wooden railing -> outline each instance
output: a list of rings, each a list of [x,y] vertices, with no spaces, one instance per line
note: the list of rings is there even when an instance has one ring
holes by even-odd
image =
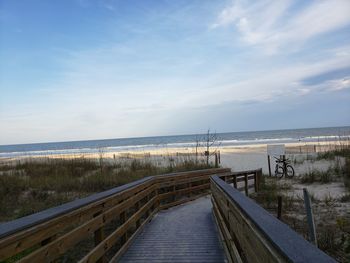
[[[218,176],[211,176],[211,190],[214,215],[224,240],[231,262],[309,262],[313,263],[326,262],[336,262],[331,258],[299,235],[286,225],[277,219],[253,201],[245,196]]]
[[[249,189],[253,188],[255,192],[258,192],[262,174],[262,169],[257,169],[255,170],[250,170],[237,172],[233,172],[228,174],[222,175],[219,177],[227,183],[230,184],[239,191],[244,191],[247,197],[249,193]],[[240,181],[244,183],[244,186],[239,186]],[[249,181],[253,181],[253,184],[249,184]]]
[[[84,262],[105,262],[109,260],[116,261],[127,248],[132,240],[142,228],[153,216],[157,211],[192,200],[208,193],[210,186],[210,175],[216,174],[222,176],[230,174],[230,169],[221,168],[178,173],[149,177],[100,193],[81,199],[6,223],[0,224],[0,261],[11,258],[14,262],[17,258],[20,262],[49,262],[57,260],[64,261],[70,260]]]

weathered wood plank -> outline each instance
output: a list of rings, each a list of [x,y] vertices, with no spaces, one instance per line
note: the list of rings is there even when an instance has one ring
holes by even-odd
[[[153,217],[158,211],[158,209],[155,209],[139,226],[135,232],[126,242],[122,247],[122,248],[118,250],[118,252],[114,255],[110,261],[111,262],[118,262],[118,261],[121,257],[124,254],[131,244],[139,234],[144,228],[146,225]]]
[[[224,222],[232,237],[236,236],[239,243],[237,247],[241,257],[250,262],[335,262],[333,259],[304,239],[286,225],[271,215],[265,210],[254,202],[216,176],[211,176],[211,189],[213,197],[223,218]]]
[[[186,203],[187,202],[192,201],[199,198],[207,195],[209,193],[204,193],[196,195],[195,195],[189,198],[186,198],[176,201],[161,205],[160,208],[162,210],[167,209],[171,207]]]
[[[225,213],[221,213],[225,218],[226,223],[229,230],[231,234],[235,236],[234,239],[238,241],[241,254],[239,255],[244,259],[249,262],[283,262],[282,258],[278,254],[274,249],[266,245],[266,240],[262,239],[259,234],[250,223],[233,208],[229,205]]]
[[[225,243],[230,255],[231,259],[232,262],[239,263],[243,262],[237,248],[231,235],[218,208],[217,204],[214,198],[212,196],[213,211],[214,215],[219,226],[219,228],[224,238]]]
[[[195,262],[208,263],[206,262],[217,263],[226,262],[224,251],[212,216],[210,198],[206,196],[189,203],[159,212],[150,223],[144,229],[131,245],[124,255],[120,258],[119,263],[140,262]]]
[[[86,255],[83,259],[79,261],[80,263],[87,262],[95,262],[101,258],[117,241],[117,239],[121,237],[129,228],[129,227],[139,219],[155,202],[158,196],[154,196],[151,200],[147,202],[144,206],[126,221],[123,225],[118,228],[113,232],[104,240],[97,246]]]

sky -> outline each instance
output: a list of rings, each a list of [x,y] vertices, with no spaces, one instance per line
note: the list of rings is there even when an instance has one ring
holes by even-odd
[[[205,133],[208,128],[220,132],[339,126],[350,126],[350,0],[316,0],[312,1],[281,0],[277,1],[185,0],[131,1],[113,0],[63,0],[59,1],[39,0],[24,1],[16,0],[0,0],[0,144],[8,144],[184,134]]]

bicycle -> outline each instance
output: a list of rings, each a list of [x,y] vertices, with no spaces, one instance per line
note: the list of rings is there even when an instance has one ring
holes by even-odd
[[[285,158],[285,156],[284,155],[281,159],[274,157],[276,159],[275,174],[278,178],[282,178],[284,174],[285,175],[291,178],[293,177],[295,173],[294,169],[290,164],[290,160]]]

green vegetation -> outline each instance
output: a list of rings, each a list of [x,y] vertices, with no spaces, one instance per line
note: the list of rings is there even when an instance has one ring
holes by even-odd
[[[331,151],[327,151],[319,153],[318,154],[316,158],[318,160],[323,160],[321,159],[329,160],[333,160],[337,157],[341,157],[350,158],[350,147],[345,147],[345,146]]]
[[[337,181],[343,180],[346,187],[350,190],[350,147],[344,147],[330,151],[318,153],[314,160],[327,160],[332,162],[332,165],[325,171],[318,170],[314,169],[300,175],[300,183],[311,184],[315,182],[328,183],[333,181]]]
[[[276,180],[271,180],[271,179],[264,176],[263,176],[261,181],[260,183],[259,192],[253,195],[252,197],[265,208],[267,209],[275,207],[276,205],[278,193],[278,186]]]
[[[332,219],[327,222],[320,222],[317,227],[317,235],[318,247],[325,252],[333,257],[339,262],[349,262],[350,258],[350,220],[346,217],[340,216]]]
[[[262,176],[262,181],[260,185],[259,192],[251,196],[260,204],[266,209],[270,210],[272,209],[277,211],[277,202],[278,196],[282,196],[282,205],[285,210],[290,210],[293,208],[293,204],[295,197],[286,195],[286,191],[292,189],[291,185],[287,183],[282,183],[278,179],[278,181],[274,178],[267,178],[266,176]]]
[[[324,159],[329,160],[334,160],[334,164],[332,168],[332,172],[337,175],[343,177],[345,188],[346,186],[350,192],[350,148],[348,144],[344,145],[343,145],[339,148],[334,150],[321,153],[318,154],[317,159],[320,160]],[[340,165],[340,159],[338,158],[344,158],[344,165]]]
[[[103,161],[83,158],[67,159],[48,158],[46,159],[33,159],[12,164],[0,165],[0,221],[6,221],[21,217],[83,197],[137,180],[147,176],[174,172],[209,168],[204,162],[197,162],[188,157],[180,157],[172,159],[163,159],[164,165],[160,166],[154,164],[151,159],[125,159],[120,161],[105,159]]]
[[[327,183],[333,181],[334,181],[334,176],[332,176],[332,172],[330,170],[324,171],[314,170],[312,170],[300,175],[300,182],[304,184],[311,184],[315,182]]]

